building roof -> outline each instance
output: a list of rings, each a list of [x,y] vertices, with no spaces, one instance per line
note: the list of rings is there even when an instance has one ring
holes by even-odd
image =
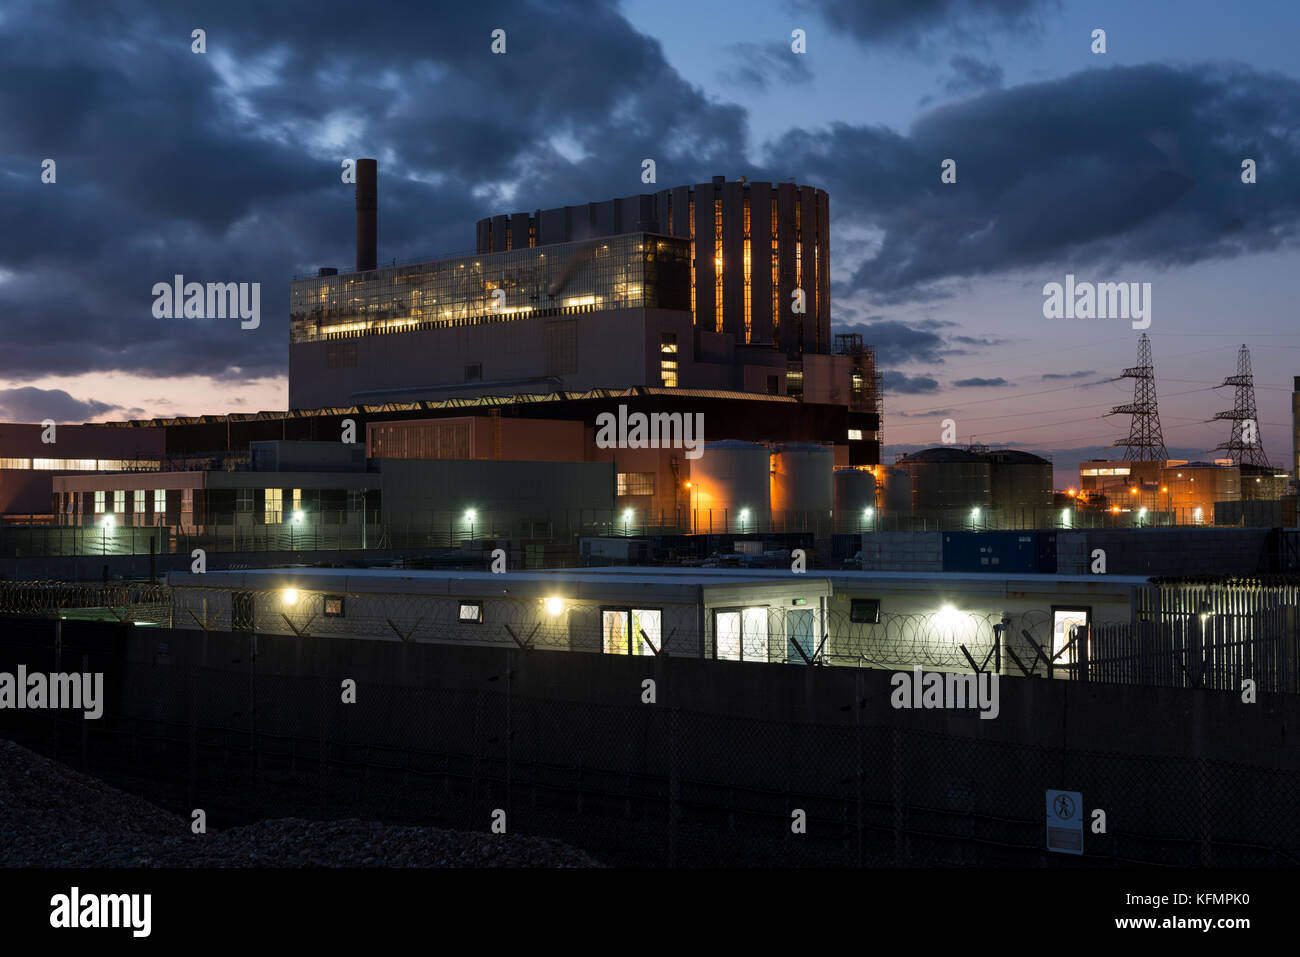
[[[986,460],[980,454],[958,447],[941,446],[922,450],[905,456],[896,463],[900,465],[916,463],[982,463]]]
[[[1150,581],[1143,576],[1025,574],[819,570],[798,576],[785,569],[722,569],[632,566],[610,566],[594,568],[554,569],[494,573],[457,570],[374,568],[273,568],[242,571],[210,571],[202,575],[174,571],[167,576],[172,587],[239,589],[298,588],[316,591],[393,594],[434,594],[469,597],[543,597],[558,593],[567,598],[635,600],[638,593],[650,598],[694,602],[725,589],[787,593],[792,590],[809,594],[860,593],[875,588],[893,591],[956,595],[1014,596],[1066,592],[1116,593]]]

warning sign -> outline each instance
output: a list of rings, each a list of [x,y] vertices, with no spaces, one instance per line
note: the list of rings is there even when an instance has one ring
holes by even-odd
[[[1046,793],[1046,845],[1048,850],[1062,853],[1083,854],[1083,805],[1081,792],[1048,789]]]

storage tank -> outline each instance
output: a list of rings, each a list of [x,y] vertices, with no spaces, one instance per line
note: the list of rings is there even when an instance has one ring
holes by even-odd
[[[904,470],[896,468],[890,468],[885,471],[884,493],[882,507],[887,514],[894,515],[910,515],[912,511],[912,484],[910,475]]]
[[[984,457],[990,467],[991,507],[996,510],[1018,511],[1022,513],[1051,508],[1053,501],[1053,465],[1048,459],[1021,450],[1003,449],[985,453]]]
[[[876,484],[875,475],[869,469],[852,467],[844,467],[833,470],[834,488],[834,512],[838,518],[857,518],[867,509],[876,507]]]
[[[773,447],[770,456],[771,490],[770,498],[773,512],[807,512],[829,517],[834,504],[834,455],[831,448],[813,443],[784,443]]]
[[[753,443],[735,440],[705,442],[703,455],[690,463],[690,507],[695,518],[693,525],[697,533],[715,533],[768,530],[770,526],[770,452],[766,447]]]
[[[911,475],[914,510],[919,513],[926,512],[988,508],[991,500],[990,483],[990,467],[983,455],[969,450],[952,447],[934,447],[906,456],[895,465]]]
[[[1239,465],[1240,475],[1240,499],[1271,501],[1282,499],[1286,496],[1289,477],[1283,470],[1245,463]]]

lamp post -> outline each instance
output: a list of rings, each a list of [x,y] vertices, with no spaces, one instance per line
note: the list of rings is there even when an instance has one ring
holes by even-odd
[[[471,544],[474,541],[474,524],[476,516],[476,511],[474,508],[466,509],[465,517],[469,525],[470,537]]]
[[[291,519],[291,551],[296,550],[296,542],[295,527],[303,522],[304,514],[301,510],[294,510]]]
[[[105,516],[101,523],[102,531],[102,553],[105,557],[107,553],[107,531],[115,526],[115,521],[114,516],[110,514]]]

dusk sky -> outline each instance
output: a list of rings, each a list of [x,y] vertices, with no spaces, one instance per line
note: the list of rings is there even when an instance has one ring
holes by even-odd
[[[339,180],[342,158],[379,158],[379,262],[472,251],[477,217],[635,194],[722,176],[812,184],[830,192],[833,331],[862,333],[885,371],[885,456],[938,443],[942,418],[956,420],[959,440],[1027,448],[1054,457],[1058,487],[1074,480],[1073,466],[1127,435],[1128,418],[1102,414],[1133,397],[1131,380],[1107,381],[1135,361],[1138,332],[1126,319],[1044,319],[1043,286],[1073,273],[1079,281],[1151,283],[1151,335],[1164,433],[1172,456],[1205,459],[1230,426],[1203,421],[1233,405],[1231,389],[1210,389],[1234,372],[1238,346],[1251,346],[1264,445],[1275,466],[1288,461],[1291,377],[1300,373],[1300,56],[1300,5],[1292,0],[803,0],[453,3],[61,2],[6,0],[0,18],[0,420],[73,422],[285,408],[287,400],[288,282],[293,275],[353,263],[353,187]],[[152,287],[180,272],[190,281],[261,282],[261,327],[242,331],[238,320],[154,319]],[[656,159],[657,184],[641,183],[642,158]],[[507,30],[507,54],[489,52],[495,28]],[[956,159],[957,183],[940,182],[941,162]],[[207,53],[190,52],[194,28],[206,30]],[[792,30],[806,31],[807,53],[791,52]],[[1257,183],[1241,182],[1245,158],[1257,161]],[[1092,31],[1106,30],[1106,53],[1092,53]],[[44,159],[56,160],[56,182],[41,182]]]

